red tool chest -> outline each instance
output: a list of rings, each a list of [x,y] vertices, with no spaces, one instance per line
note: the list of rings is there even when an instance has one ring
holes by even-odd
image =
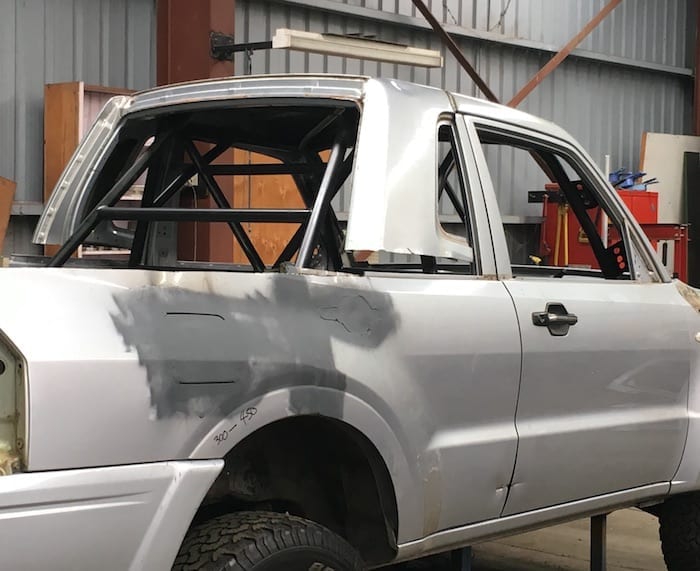
[[[543,205],[543,218],[540,255],[546,265],[564,266],[565,265],[597,268],[598,265],[587,238],[576,218],[570,206],[545,199]],[[658,192],[638,191],[619,190],[619,195],[640,224],[656,224],[658,219]],[[586,211],[600,231],[602,220],[600,208],[593,208]],[[557,184],[545,185],[547,191],[556,191],[560,189]]]
[[[658,193],[647,191],[640,191],[620,190],[617,192],[640,224],[656,224],[658,221]]]

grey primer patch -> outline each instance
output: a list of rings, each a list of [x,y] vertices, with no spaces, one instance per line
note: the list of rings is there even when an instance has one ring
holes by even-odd
[[[370,349],[378,347],[398,327],[398,317],[387,294],[328,285],[310,284],[301,276],[276,275],[270,298],[256,293],[242,297],[231,297],[186,289],[151,286],[116,293],[114,299],[119,311],[111,317],[127,347],[136,349],[141,364],[146,368],[152,406],[159,418],[179,414],[203,416],[225,416],[245,402],[253,401],[278,388],[294,386],[317,386],[337,389],[326,397],[334,402],[307,402],[297,397],[288,406],[297,414],[330,409],[338,418],[342,417],[343,395],[347,385],[347,378],[335,368],[331,345],[332,338],[342,339],[346,343]]]

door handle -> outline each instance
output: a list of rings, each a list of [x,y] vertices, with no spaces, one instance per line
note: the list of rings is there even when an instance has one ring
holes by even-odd
[[[578,316],[568,313],[564,305],[560,303],[548,303],[544,312],[532,312],[532,319],[533,325],[543,327],[547,327],[552,336],[567,336],[570,327],[578,324]]]
[[[538,326],[547,326],[551,324],[565,324],[571,326],[575,325],[578,321],[578,317],[572,314],[560,315],[555,313],[543,312],[535,312],[533,315],[533,323]]]

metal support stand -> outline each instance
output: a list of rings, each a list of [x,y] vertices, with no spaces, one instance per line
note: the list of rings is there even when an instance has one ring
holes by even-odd
[[[590,571],[606,571],[606,532],[607,514],[603,515],[595,516],[590,519]]]
[[[454,550],[451,555],[452,569],[454,571],[471,571],[472,567],[471,563],[472,561],[472,547],[467,547],[462,549]]]

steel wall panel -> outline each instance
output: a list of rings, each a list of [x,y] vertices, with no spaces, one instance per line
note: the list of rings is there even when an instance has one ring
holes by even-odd
[[[647,131],[689,134],[692,127],[692,82],[690,78],[570,57],[519,106],[524,110],[558,123],[575,136],[602,167],[604,154],[611,154],[613,166],[638,167],[642,132]],[[385,40],[442,50],[445,57],[445,68],[427,70],[422,68],[282,51],[260,51],[252,56],[251,73],[309,72],[354,73],[397,78],[438,86],[469,95],[479,95],[470,79],[432,33],[410,27],[357,18],[263,0],[237,0],[236,34],[240,41],[262,41],[270,38],[279,26],[306,30],[369,34]],[[686,67],[686,38],[683,33],[670,33],[688,7],[685,0],[671,0],[667,3],[639,0],[622,3],[628,6],[592,37],[586,49],[602,48],[624,57],[648,56],[660,63]],[[504,17],[504,26],[539,41],[564,44],[605,3],[601,0],[572,2],[556,0],[512,0],[511,7]],[[542,52],[464,38],[458,44],[497,96],[507,102],[550,57]],[[490,29],[502,10],[485,10],[489,3],[484,0],[445,2],[450,11],[442,10],[443,1],[433,0],[432,8],[441,19],[453,23],[451,13],[458,22],[473,22],[481,29]],[[348,0],[344,3],[409,15],[414,14],[410,0]],[[657,26],[656,48],[651,50],[632,27]],[[247,56],[238,53],[235,66],[238,73],[247,72]],[[522,202],[513,205],[513,214],[537,214]],[[342,195],[337,208],[348,209],[347,196]],[[664,35],[667,39],[663,49],[658,49]],[[519,172],[515,161],[510,172]],[[549,25],[559,17],[557,26]]]
[[[0,0],[0,163],[0,175],[18,181],[17,200],[38,202],[42,196],[43,84],[51,82],[82,80],[88,83],[142,89],[155,83],[155,1],[147,0]],[[689,78],[570,57],[520,107],[561,124],[582,142],[600,164],[605,153],[613,155],[613,165],[637,167],[642,131],[689,133],[691,129],[692,84]],[[590,52],[680,68],[692,67],[691,0],[637,0],[624,2],[579,47]],[[432,0],[428,3],[440,22],[510,38],[529,40],[556,48],[566,43],[608,0]],[[352,17],[261,0],[237,0],[236,37],[238,41],[268,40],[277,27],[375,35],[379,38],[436,49],[443,49],[432,33],[417,28]],[[251,72],[319,72],[356,73],[398,78],[439,86],[478,96],[469,78],[448,53],[444,70],[432,70],[296,52],[257,52],[252,59]],[[464,38],[458,43],[495,92],[507,101],[550,56],[541,52]],[[413,17],[417,14],[410,0],[334,0],[339,3]],[[248,73],[244,54],[236,56],[236,73]],[[347,208],[345,196],[338,207]]]
[[[80,80],[90,84],[143,89],[154,85],[155,75],[155,0],[0,0],[0,132],[0,175],[17,181],[16,201],[41,201],[43,192],[43,90],[46,83]]]
[[[442,23],[496,33],[508,37],[526,39],[560,47],[572,37],[607,4],[609,0],[425,0],[434,15]],[[634,0],[623,2],[581,45],[582,49],[604,54],[681,67],[688,65],[688,57],[685,28],[690,5],[689,0]],[[396,14],[417,16],[411,0],[333,0],[339,3],[375,9]]]
[[[37,246],[32,243],[32,239],[37,218],[34,216],[13,216],[8,226],[3,247],[3,255],[8,255],[13,253],[20,254],[41,254],[44,248]]]

